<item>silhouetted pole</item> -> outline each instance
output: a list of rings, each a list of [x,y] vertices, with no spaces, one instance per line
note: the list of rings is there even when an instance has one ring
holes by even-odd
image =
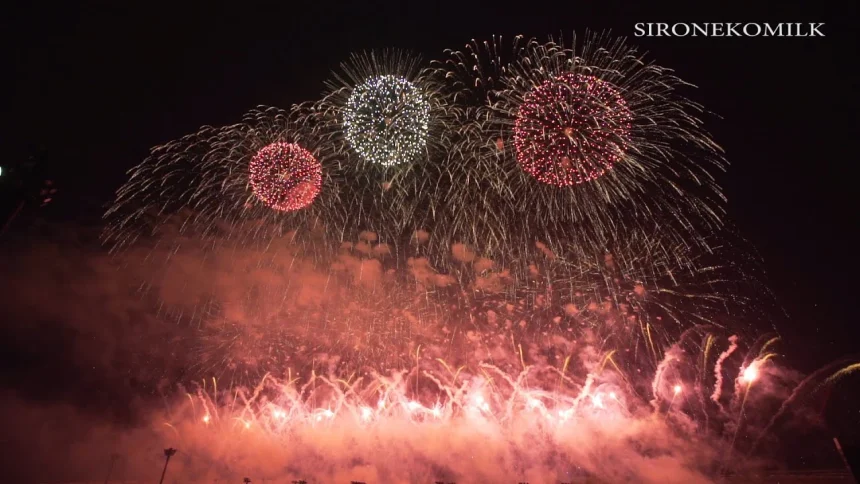
[[[109,481],[116,461],[118,459],[119,455],[115,453],[111,455],[111,460],[108,472],[105,480],[105,484],[108,484]]]
[[[856,480],[857,476],[855,475],[854,471],[851,466],[844,453],[841,445],[838,439],[834,436],[833,441],[838,452],[846,468],[849,472]]]
[[[166,471],[170,459],[177,451],[176,449],[172,448],[166,448],[168,449],[164,449],[164,454],[166,458],[165,464],[161,478],[159,484],[163,484]]]

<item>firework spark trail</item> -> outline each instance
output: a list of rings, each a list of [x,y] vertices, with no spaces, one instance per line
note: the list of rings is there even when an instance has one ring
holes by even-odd
[[[841,378],[860,370],[860,364],[857,363],[857,357],[840,359],[817,370],[808,376],[796,386],[788,398],[784,400],[782,404],[760,433],[752,445],[751,452],[755,452],[760,445],[763,439],[769,436],[770,432],[776,424],[797,401],[802,398],[808,396],[808,391],[811,389],[815,390],[824,386],[830,386]],[[822,379],[822,377],[830,373],[827,378]]]
[[[751,388],[753,383],[762,375],[763,368],[766,363],[777,355],[774,353],[767,353],[766,350],[777,342],[780,338],[769,335],[762,335],[747,352],[743,362],[740,367],[738,376],[735,382],[735,386],[732,399],[729,407],[732,412],[740,414],[742,416],[748,393]]]
[[[206,449],[203,442],[191,443],[201,431],[218,434],[252,433],[244,439],[270,440],[274,443],[286,438],[312,446],[319,446],[308,432],[312,429],[339,429],[340,434],[377,436],[379,432],[395,442],[405,437],[398,428],[405,424],[420,435],[448,428],[465,438],[458,429],[465,425],[478,435],[496,442],[501,438],[510,452],[534,438],[549,442],[539,445],[542,453],[545,444],[567,449],[572,432],[579,438],[597,428],[607,429],[604,439],[619,431],[618,425],[633,418],[622,390],[610,384],[595,384],[600,378],[591,373],[583,381],[556,393],[531,387],[525,384],[535,368],[529,367],[515,376],[491,365],[482,365],[501,380],[496,384],[481,373],[461,372],[452,380],[440,374],[434,378],[440,392],[449,398],[422,403],[411,394],[408,375],[401,373],[390,377],[374,376],[371,382],[339,383],[315,376],[300,388],[267,378],[248,395],[243,389],[237,392],[242,405],[231,412],[214,418],[214,412],[174,409],[172,427],[179,426],[192,437],[185,444]],[[705,481],[692,467],[686,473],[648,477],[642,469],[604,469],[588,455],[576,452],[589,473],[609,478],[630,472],[647,480],[680,479],[684,476],[697,475],[695,479]],[[454,467],[443,471],[453,478],[468,482],[484,471],[473,467],[467,470]],[[218,407],[219,396],[201,391],[196,394],[199,400],[210,402],[204,408]],[[426,454],[429,459],[445,459],[437,448]],[[323,381],[324,385],[309,392],[313,380]],[[526,453],[531,467],[535,464],[534,450]],[[329,396],[320,401],[315,395],[322,388]],[[373,459],[377,470],[391,466]],[[269,388],[272,398],[264,397],[263,385]],[[231,391],[225,398],[235,400]],[[329,451],[332,443],[323,444]]]
[[[148,290],[160,299],[159,306],[178,321],[190,314],[196,336],[186,341],[197,357],[195,374],[249,378],[302,363],[359,368],[365,364],[397,367],[407,362],[420,344],[443,357],[461,350],[478,358],[489,356],[499,341],[540,342],[547,347],[540,358],[566,358],[553,348],[553,338],[591,334],[605,345],[634,351],[612,364],[641,365],[640,356],[670,343],[689,321],[707,322],[736,302],[739,315],[755,308],[721,290],[720,279],[702,282],[693,275],[660,276],[649,271],[647,260],[612,258],[582,259],[575,264],[538,249],[532,263],[508,268],[455,244],[438,269],[425,258],[398,254],[370,233],[333,251],[303,242],[307,237],[293,232],[282,238],[252,242],[239,233],[195,240],[187,234],[161,238],[158,248],[138,248],[128,254],[130,260],[144,257],[158,268],[149,279]],[[742,282],[727,272],[721,276],[733,287]],[[639,331],[642,324],[649,327],[647,335]]]
[[[297,455],[336,452],[326,466],[338,467],[347,461],[363,463],[350,471],[361,475],[390,476],[391,482],[407,481],[404,471],[419,479],[447,478],[467,483],[506,477],[489,472],[470,459],[482,454],[474,445],[491,446],[494,454],[508,456],[494,461],[506,474],[544,480],[560,474],[557,467],[540,467],[550,454],[565,453],[567,465],[579,467],[594,477],[611,480],[630,478],[645,482],[710,482],[710,467],[724,461],[717,450],[700,441],[692,447],[685,432],[701,430],[689,420],[684,399],[686,380],[674,380],[656,384],[658,394],[673,393],[672,404],[661,411],[618,384],[618,375],[606,368],[562,379],[561,387],[556,381],[561,369],[528,364],[517,372],[486,363],[454,372],[446,362],[426,359],[413,369],[369,376],[347,381],[313,374],[301,385],[267,376],[254,388],[207,392],[201,387],[195,394],[200,406],[190,403],[171,409],[169,426],[180,431],[185,445],[200,461],[184,472],[200,473],[196,467],[210,459],[207,441],[213,438],[254,449],[270,447],[281,462],[301,460]],[[422,464],[403,454],[408,462],[400,469],[394,460],[377,458],[402,445],[420,451]],[[640,459],[651,451],[666,456],[664,472],[653,473],[640,465]],[[288,466],[287,474],[320,476],[332,470],[313,470],[300,464]],[[255,462],[233,445],[230,460],[235,464]],[[284,473],[284,469],[258,462],[259,473]],[[743,471],[743,457],[737,455],[732,465],[734,472]],[[415,378],[423,378],[432,384],[423,389],[415,389]],[[512,454],[522,454],[524,467],[516,467]],[[442,445],[421,445],[422,439],[443,440]],[[346,441],[363,443],[349,451],[341,444]],[[839,376],[854,371],[857,365],[841,368]],[[729,422],[727,428],[738,429],[740,420]],[[626,439],[640,442],[642,446],[630,446]],[[324,433],[332,433],[333,439],[320,439]],[[603,442],[599,449],[588,442]],[[748,378],[742,371],[736,379]],[[515,364],[499,362],[511,368]],[[649,413],[663,418],[649,418]],[[596,358],[605,361],[607,354]]]
[[[730,346],[725,351],[721,353],[714,367],[714,374],[715,378],[714,391],[710,398],[722,409],[723,407],[720,401],[722,395],[723,383],[723,371],[722,366],[725,360],[730,357],[733,352],[737,350],[738,346],[738,338],[736,334],[729,337]]]
[[[751,367],[755,360],[761,362],[775,356],[771,353],[766,353],[768,349],[774,346],[781,340],[780,336],[771,333],[767,333],[760,336],[753,344],[748,351],[741,365],[742,369]]]

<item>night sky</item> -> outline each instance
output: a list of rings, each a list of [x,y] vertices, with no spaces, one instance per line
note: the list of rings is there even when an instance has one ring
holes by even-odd
[[[857,30],[856,3],[822,0],[793,9],[778,2],[749,2],[732,9],[719,2],[689,2],[686,8],[653,7],[653,2],[616,3],[603,1],[453,3],[437,6],[436,2],[278,2],[257,6],[242,2],[187,8],[178,2],[130,7],[112,1],[87,5],[6,7],[2,21],[5,75],[0,164],[8,166],[41,151],[61,192],[47,208],[27,207],[10,231],[21,230],[37,218],[94,225],[130,168],[145,157],[149,148],[196,130],[200,126],[236,123],[244,112],[260,103],[282,107],[319,97],[328,74],[353,51],[396,46],[420,52],[428,60],[439,57],[444,48],[459,49],[472,38],[484,39],[494,34],[535,36],[609,29],[647,50],[652,58],[699,88],[685,93],[714,113],[705,123],[732,165],[723,179],[731,219],[761,252],[773,291],[789,317],[775,321],[796,366],[806,372],[836,357],[857,352],[857,209]],[[825,38],[632,38],[634,22],[824,22]]]

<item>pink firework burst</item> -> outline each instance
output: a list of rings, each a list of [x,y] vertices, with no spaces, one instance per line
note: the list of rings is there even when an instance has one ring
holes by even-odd
[[[617,89],[609,83],[593,76],[571,73],[565,73],[545,82],[527,93],[524,97],[516,118],[513,135],[518,162],[525,171],[544,183],[560,186],[569,186],[593,180],[601,176],[615,164],[623,154],[628,143],[632,114]]]
[[[259,150],[250,163],[250,181],[254,194],[264,203],[275,210],[286,211],[293,211],[301,209],[311,204],[320,191],[322,178],[321,165],[309,151],[294,143],[275,142]]]

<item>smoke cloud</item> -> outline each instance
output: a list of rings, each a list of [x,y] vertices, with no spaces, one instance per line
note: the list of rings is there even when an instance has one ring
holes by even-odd
[[[45,237],[12,241],[1,257],[5,275],[0,296],[5,318],[2,350],[12,364],[3,373],[2,419],[7,478],[38,482],[124,480],[152,481],[160,476],[166,447],[179,449],[169,464],[166,482],[239,481],[246,476],[257,482],[521,482],[577,482],[588,476],[607,482],[710,482],[725,463],[724,445],[696,410],[709,396],[714,381],[708,378],[673,395],[674,378],[689,378],[682,365],[695,360],[680,346],[669,350],[653,384],[648,372],[622,371],[623,362],[636,368],[639,361],[599,331],[618,335],[640,326],[629,305],[611,304],[593,290],[573,293],[569,299],[556,300],[549,291],[516,292],[517,280],[508,269],[460,244],[451,245],[452,266],[438,269],[418,253],[402,259],[370,231],[330,252],[300,243],[293,233],[257,246],[173,235],[154,245],[111,254],[99,245],[96,234],[70,229]],[[763,394],[786,398],[790,379],[771,365],[761,370],[768,383],[746,405],[769,407]],[[733,471],[750,471],[758,463],[734,462]],[[741,431],[752,435],[761,423],[752,418]],[[544,279],[544,270],[537,261],[530,269],[536,280]],[[548,247],[537,245],[545,259],[553,259]],[[644,298],[640,284],[629,292]]]

